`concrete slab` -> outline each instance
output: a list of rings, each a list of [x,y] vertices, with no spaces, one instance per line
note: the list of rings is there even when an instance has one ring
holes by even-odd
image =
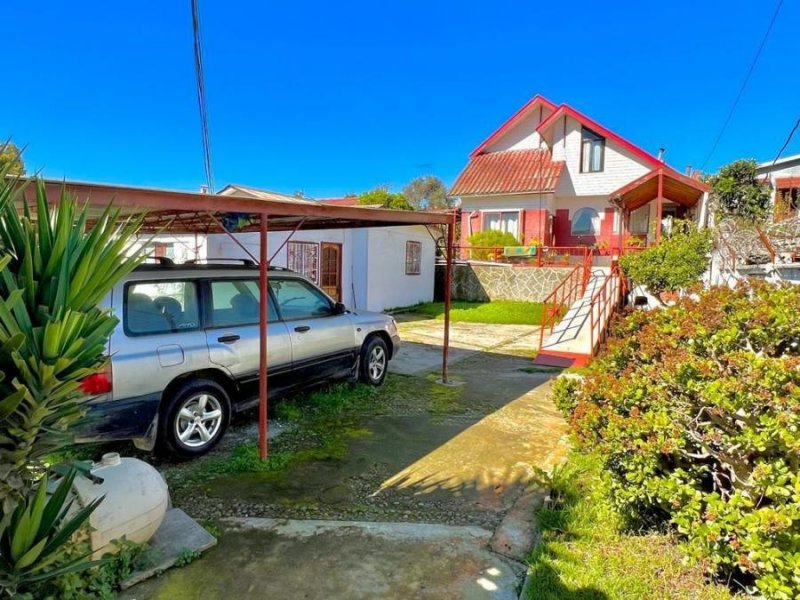
[[[442,346],[434,344],[404,341],[399,351],[392,359],[389,364],[389,372],[404,375],[415,375],[441,368],[442,362]],[[474,354],[480,350],[460,348],[451,348],[449,355],[449,364],[452,365]]]
[[[149,566],[133,573],[121,583],[121,589],[127,589],[172,567],[184,552],[201,553],[211,548],[217,544],[217,539],[208,532],[182,510],[177,508],[168,510],[161,525],[149,542],[147,550],[138,562]]]
[[[416,599],[516,600],[524,572],[522,566],[497,555],[486,549],[492,533],[479,527],[457,527],[427,524],[350,522],[346,521],[293,521],[270,519],[230,519],[224,521],[219,548],[200,561],[167,573],[158,581],[147,582],[127,592],[122,600],[247,599],[278,598],[285,599],[399,600]]]

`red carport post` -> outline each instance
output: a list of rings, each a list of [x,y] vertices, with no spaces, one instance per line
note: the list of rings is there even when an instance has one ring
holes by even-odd
[[[268,285],[268,272],[269,268],[268,249],[268,214],[260,214],[260,246],[259,279],[260,302],[259,307],[259,338],[260,342],[259,369],[259,453],[262,460],[267,459],[268,449],[268,419],[267,409],[268,387],[267,379],[268,367],[268,300],[269,296]]]
[[[447,239],[446,258],[445,279],[444,302],[444,337],[443,348],[442,381],[445,385],[448,383],[449,331],[450,333],[450,315],[451,295],[454,255],[455,214],[454,212],[453,220],[447,224]]]

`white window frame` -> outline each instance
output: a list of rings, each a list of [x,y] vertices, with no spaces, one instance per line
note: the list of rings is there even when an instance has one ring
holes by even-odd
[[[488,214],[499,214],[502,223],[502,215],[505,213],[517,213],[516,226],[516,231],[512,233],[517,240],[521,239],[520,234],[520,230],[522,223],[522,209],[512,208],[503,208],[501,209],[481,209],[481,221],[480,223],[481,231],[489,231],[486,226],[486,219]]]

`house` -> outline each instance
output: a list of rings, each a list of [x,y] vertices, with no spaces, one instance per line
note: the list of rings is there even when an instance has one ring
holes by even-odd
[[[757,168],[757,174],[768,182],[772,190],[771,203],[774,208],[774,215],[775,221],[781,221],[785,219],[798,216],[800,188],[800,154],[799,154],[759,164]]]
[[[424,226],[351,229],[302,230],[295,232],[274,232],[269,235],[270,265],[285,267],[301,273],[316,283],[333,298],[352,308],[379,311],[433,300],[436,245],[432,233]],[[221,234],[209,235],[207,241],[207,257],[212,258],[247,258],[258,254],[258,233],[238,233],[234,238]],[[305,203],[321,202],[344,208],[358,204],[355,196],[315,200],[305,199],[242,185],[228,185],[220,191],[219,195],[248,197]]]
[[[669,217],[692,218],[702,225],[706,224],[709,187],[697,179],[677,172],[655,156],[566,104],[557,105],[538,94],[512,116],[470,153],[468,162],[449,192],[461,200],[461,246],[467,246],[470,235],[478,231],[495,229],[512,233],[521,244],[567,247],[588,246],[617,249],[630,245],[656,241],[660,238],[662,222]]]

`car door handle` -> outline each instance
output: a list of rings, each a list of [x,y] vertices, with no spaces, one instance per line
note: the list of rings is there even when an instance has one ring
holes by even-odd
[[[312,327],[305,325],[303,326],[298,326],[294,328],[294,332],[295,331],[300,333],[309,331]]]
[[[241,335],[237,335],[233,334],[231,335],[226,335],[219,337],[218,338],[218,342],[228,344],[233,343],[239,340]]]

